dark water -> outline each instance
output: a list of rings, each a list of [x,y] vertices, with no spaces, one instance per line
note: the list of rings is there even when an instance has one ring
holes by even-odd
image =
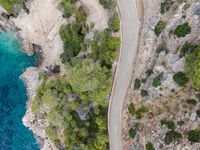
[[[20,51],[20,43],[16,39],[11,32],[0,32],[0,150],[39,150],[39,147],[31,131],[30,131],[23,125],[22,120],[23,115],[24,117],[25,111],[27,98],[26,94],[26,90],[22,80],[19,79],[19,76],[23,73],[24,69],[30,66],[35,66],[36,62],[35,57],[30,57]]]

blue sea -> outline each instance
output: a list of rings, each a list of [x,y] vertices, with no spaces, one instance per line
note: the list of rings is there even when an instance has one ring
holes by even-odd
[[[19,79],[19,77],[23,72],[25,68],[36,65],[36,57],[33,56],[31,57],[22,52],[20,44],[17,40],[15,36],[10,32],[0,32],[0,150],[39,150],[39,145],[38,145],[34,136],[32,132],[25,127],[22,122],[22,117],[24,116],[26,109],[26,100],[27,102],[26,90],[22,80]]]

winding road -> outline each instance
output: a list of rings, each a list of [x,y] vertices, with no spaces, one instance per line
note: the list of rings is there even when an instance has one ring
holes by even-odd
[[[137,8],[136,5],[136,0],[117,0],[120,15],[121,21],[121,40],[122,40],[119,57],[118,64],[116,71],[113,87],[111,95],[110,100],[108,115],[108,125],[109,135],[110,149],[113,150],[122,150],[122,143],[121,128],[122,112],[123,102],[127,93],[131,79],[133,70],[134,68],[134,61],[138,46],[139,38],[139,29],[140,25]]]

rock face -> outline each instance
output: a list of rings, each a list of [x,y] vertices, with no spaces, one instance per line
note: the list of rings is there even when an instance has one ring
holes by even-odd
[[[174,74],[178,72],[185,72],[185,58],[179,56],[181,46],[187,42],[195,44],[199,44],[200,38],[200,14],[199,16],[200,3],[198,0],[178,1],[174,1],[168,12],[163,15],[160,12],[160,4],[165,0],[152,0],[154,1],[143,0],[144,6],[144,20],[137,58],[135,64],[133,75],[133,81],[127,95],[127,98],[124,105],[123,116],[123,125],[122,130],[124,150],[143,150],[147,142],[151,142],[154,146],[156,150],[198,150],[200,146],[200,143],[190,143],[187,138],[187,132],[191,130],[198,129],[200,125],[200,120],[196,113],[196,111],[200,108],[200,104],[196,95],[199,91],[192,89],[190,82],[184,87],[178,86],[173,79]],[[162,119],[171,120],[175,123],[175,131],[181,133],[182,137],[178,140],[176,140],[169,144],[165,144],[165,138],[166,132],[171,131],[166,126],[162,126],[160,122]],[[191,33],[186,35],[185,37],[179,38],[174,35],[174,31],[178,25],[185,23],[188,22],[191,27]],[[144,105],[149,107],[148,112],[143,114],[141,119],[136,118],[136,114],[132,115],[128,112],[127,108],[130,103],[135,104],[135,110]],[[158,37],[154,32],[155,25],[161,20],[167,23],[165,28]],[[131,127],[136,129],[137,133],[136,137],[132,140],[128,135],[128,131]],[[161,72],[163,75],[158,86],[152,86],[155,79]],[[189,106],[186,101],[188,99],[196,99],[198,102],[196,106]],[[139,79],[141,84],[140,88],[138,90],[134,89],[135,79]],[[164,45],[166,49],[158,53],[156,50],[160,45]],[[142,96],[141,91],[143,90],[147,91],[149,95]],[[151,74],[147,75],[146,71],[150,70]]]

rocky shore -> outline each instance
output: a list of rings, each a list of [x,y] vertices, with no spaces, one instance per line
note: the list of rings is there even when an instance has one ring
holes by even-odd
[[[23,80],[27,90],[28,101],[27,102],[27,110],[25,115],[22,120],[24,125],[31,130],[32,130],[36,138],[40,145],[40,150],[54,150],[56,149],[54,145],[48,138],[45,133],[45,130],[48,125],[48,122],[40,116],[38,118],[32,113],[31,106],[31,100],[34,99],[37,89],[40,85],[39,72],[46,71],[48,67],[57,64],[61,64],[59,57],[63,50],[63,45],[59,35],[59,30],[60,26],[66,22],[62,17],[62,13],[57,7],[60,1],[58,0],[27,0],[21,7],[20,12],[17,12],[17,15],[10,15],[2,8],[0,8],[0,30],[4,31],[8,30],[13,32],[16,36],[21,44],[23,51],[29,56],[33,55],[35,51],[41,49],[42,59],[40,64],[39,67],[33,67],[27,68],[23,74],[19,78]]]

